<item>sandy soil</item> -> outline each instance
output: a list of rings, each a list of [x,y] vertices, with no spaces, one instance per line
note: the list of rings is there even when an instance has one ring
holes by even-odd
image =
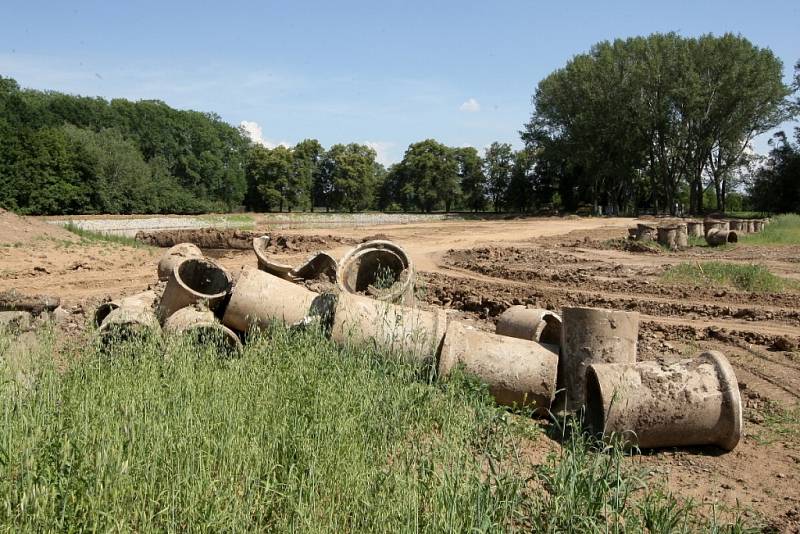
[[[678,253],[651,254],[627,252],[605,246],[606,239],[625,236],[632,219],[534,218],[486,221],[423,221],[399,224],[281,230],[288,244],[275,251],[277,260],[298,264],[315,250],[325,250],[340,258],[354,243],[372,235],[392,239],[406,248],[415,262],[427,301],[490,331],[497,315],[512,304],[526,304],[558,310],[566,305],[587,305],[640,311],[640,359],[665,359],[692,356],[707,348],[724,351],[735,368],[745,404],[745,438],[735,450],[727,454],[715,449],[674,449],[649,452],[629,459],[631,463],[648,469],[653,477],[664,479],[670,488],[701,503],[718,502],[720,511],[738,506],[747,514],[779,531],[800,532],[800,438],[798,425],[775,417],[775,408],[799,410],[800,396],[800,297],[799,293],[755,294],[729,289],[666,285],[659,277],[666,266],[685,261],[720,260],[764,263],[776,274],[800,279],[800,247],[739,246],[722,252],[696,249]],[[80,243],[38,220],[29,223],[43,226],[41,235],[30,229],[22,246],[15,231],[0,233],[0,291],[8,289],[59,296],[77,314],[90,311],[100,300],[138,292],[157,282],[155,265],[162,250],[150,247],[134,248],[101,242]],[[205,251],[230,269],[256,265],[255,255],[249,250],[217,249]],[[267,230],[257,217],[255,231]],[[544,455],[531,453],[531,461]]]

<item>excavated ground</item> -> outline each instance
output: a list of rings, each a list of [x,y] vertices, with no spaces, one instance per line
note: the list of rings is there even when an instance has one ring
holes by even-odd
[[[311,253],[323,249],[339,259],[354,243],[375,236],[394,240],[407,249],[418,270],[418,292],[427,304],[445,307],[451,314],[491,331],[497,315],[513,304],[525,304],[559,311],[563,306],[582,305],[637,311],[641,314],[639,359],[671,359],[694,356],[706,349],[722,350],[734,365],[744,401],[745,438],[731,454],[712,449],[668,449],[632,456],[629,461],[649,471],[651,476],[665,481],[670,488],[701,503],[718,503],[718,511],[735,508],[779,531],[800,530],[800,349],[800,293],[793,291],[771,294],[746,292],[730,288],[668,284],[660,276],[670,264],[710,260],[762,264],[783,277],[800,279],[800,246],[759,246],[740,244],[724,251],[698,247],[680,253],[623,250],[619,241],[636,222],[630,219],[547,218],[500,221],[422,221],[405,224],[315,228],[281,231],[268,252],[281,262],[299,264]],[[101,300],[142,291],[156,282],[155,264],[164,249],[148,247],[134,248],[103,242],[80,242],[33,219],[42,235],[27,225],[24,244],[9,240],[0,244],[0,288],[59,296],[73,315],[68,327],[79,329],[85,316]],[[231,270],[257,263],[246,242],[262,230],[257,220],[253,234],[234,230],[203,230],[196,235],[203,250]],[[523,449],[533,463],[558,446],[546,437]],[[148,238],[152,243],[167,244],[187,237],[174,231]]]

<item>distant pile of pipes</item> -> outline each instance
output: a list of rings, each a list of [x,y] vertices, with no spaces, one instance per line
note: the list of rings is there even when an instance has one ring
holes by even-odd
[[[769,219],[707,219],[702,221],[690,220],[683,222],[669,222],[658,224],[639,223],[636,228],[629,228],[629,239],[645,242],[657,242],[661,245],[671,250],[681,250],[689,247],[689,237],[704,237],[709,246],[718,246],[728,243],[738,242],[738,237],[745,234],[761,232],[765,226],[769,223]]]
[[[737,380],[727,359],[719,352],[703,352],[698,358],[669,364],[637,360],[639,313],[579,307],[563,308],[563,318],[547,310],[513,306],[499,317],[495,333],[479,330],[462,321],[450,319],[443,309],[421,309],[414,298],[414,266],[403,248],[389,241],[370,241],[353,248],[338,263],[327,255],[316,255],[299,268],[273,263],[265,253],[265,237],[253,242],[259,268],[243,268],[235,277],[213,260],[204,257],[198,248],[187,243],[174,246],[159,260],[158,273],[167,282],[160,299],[154,290],[99,306],[95,318],[101,335],[110,340],[141,330],[159,329],[174,334],[192,331],[233,351],[239,350],[246,333],[277,321],[299,328],[317,323],[336,344],[368,344],[388,355],[400,355],[412,363],[434,367],[442,379],[458,368],[482,381],[499,404],[529,407],[537,415],[574,412],[582,416],[589,431],[642,448],[712,444],[731,451],[742,434],[742,408]],[[335,277],[336,289],[318,294],[295,282],[323,274]]]

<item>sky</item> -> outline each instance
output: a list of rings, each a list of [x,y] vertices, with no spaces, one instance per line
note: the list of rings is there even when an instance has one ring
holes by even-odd
[[[672,31],[685,35],[740,33],[758,46],[771,48],[784,63],[785,81],[790,82],[793,66],[800,58],[800,2],[762,3],[735,0],[563,2],[505,0],[485,1],[281,1],[75,1],[1,0],[0,5],[0,75],[16,79],[24,87],[111,98],[159,99],[176,108],[217,112],[227,123],[244,126],[251,136],[270,146],[315,138],[325,145],[353,142],[370,144],[384,165],[399,161],[410,143],[432,138],[451,146],[473,146],[481,150],[496,140],[521,147],[518,132],[531,114],[531,97],[540,80],[601,40]],[[755,150],[766,153],[768,134],[758,139]]]

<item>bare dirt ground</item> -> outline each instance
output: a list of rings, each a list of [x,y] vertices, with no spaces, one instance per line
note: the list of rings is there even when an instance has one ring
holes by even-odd
[[[785,409],[800,414],[800,293],[790,291],[776,294],[750,293],[733,289],[669,285],[659,278],[666,266],[687,261],[715,260],[765,264],[773,273],[800,280],[800,246],[759,246],[742,244],[724,251],[694,248],[684,252],[654,254],[629,252],[606,246],[606,240],[625,237],[634,220],[623,218],[532,218],[507,220],[413,221],[405,224],[361,225],[280,230],[281,244],[270,251],[282,262],[299,263],[316,250],[325,250],[340,258],[353,244],[371,236],[392,239],[407,249],[419,272],[418,283],[428,304],[446,307],[453,314],[491,331],[497,315],[513,304],[525,304],[557,310],[567,305],[585,305],[637,311],[641,314],[639,359],[669,359],[694,356],[707,349],[723,350],[735,368],[745,406],[745,438],[732,453],[711,449],[668,449],[632,456],[630,462],[648,470],[651,477],[662,478],[671,489],[700,503],[717,503],[717,512],[738,507],[746,514],[777,531],[800,532],[800,424],[787,419]],[[82,242],[73,235],[34,218],[10,231],[0,231],[0,291],[8,289],[59,296],[76,317],[88,312],[101,300],[142,291],[157,281],[155,266],[162,249],[151,247],[134,248],[100,241]],[[233,248],[205,250],[231,270],[257,264],[253,251]],[[255,233],[268,229],[266,219],[255,217]],[[548,450],[555,445],[549,441],[540,445]],[[532,451],[531,459],[544,456]]]

